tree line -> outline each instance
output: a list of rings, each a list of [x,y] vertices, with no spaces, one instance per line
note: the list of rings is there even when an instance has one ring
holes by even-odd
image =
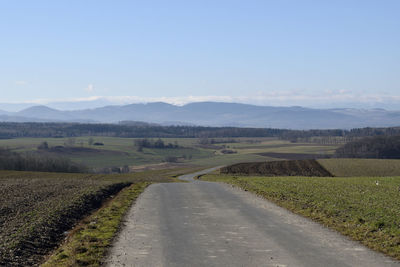
[[[72,162],[68,159],[61,157],[49,156],[41,154],[33,153],[19,153],[11,151],[6,149],[0,148],[0,170],[32,171],[49,172],[60,172],[75,173],[86,172],[89,170],[83,165],[77,164]]]
[[[389,136],[400,135],[400,127],[378,128],[360,128],[348,130],[335,129],[329,130],[300,130],[261,128],[216,127],[188,126],[164,126],[147,124],[141,125],[104,124],[72,123],[24,123],[0,122],[0,139],[24,137],[60,138],[67,137],[90,136],[105,136],[116,137],[139,138],[222,138],[249,137],[276,137],[294,142],[310,139],[312,137],[326,137],[318,140],[318,142],[328,142],[327,137],[339,137],[347,138],[347,142],[359,137],[374,136]],[[334,143],[338,139],[331,139]]]
[[[394,159],[400,159],[400,136],[375,136],[373,137],[367,137],[354,141],[347,143],[341,147],[337,149],[335,154],[337,157],[348,158],[371,158]]]
[[[163,140],[159,138],[160,139],[155,140],[146,138],[142,139],[135,139],[134,142],[134,146],[136,147],[137,151],[143,151],[143,148],[149,148],[168,149],[179,148],[179,146],[177,142],[165,144]]]

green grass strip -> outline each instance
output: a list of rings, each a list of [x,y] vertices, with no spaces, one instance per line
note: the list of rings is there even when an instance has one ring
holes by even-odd
[[[124,216],[132,204],[150,183],[148,182],[140,182],[132,185],[124,189],[114,198],[93,214],[82,221],[73,231],[66,243],[56,250],[45,263],[41,265],[43,267],[58,266],[100,266],[108,248],[117,232]]]

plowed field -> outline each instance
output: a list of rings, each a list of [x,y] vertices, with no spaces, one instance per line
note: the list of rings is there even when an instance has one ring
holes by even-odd
[[[221,168],[221,173],[227,174],[244,175],[250,175],[273,176],[304,176],[325,177],[334,176],[328,171],[320,164],[315,160],[286,160],[284,161],[258,162],[248,163],[240,163]]]
[[[147,181],[152,182],[168,181],[173,179],[165,178],[165,171],[158,171],[121,175],[66,174],[62,173],[21,172],[13,171],[0,171],[0,266],[19,266],[36,265],[42,261],[43,257],[63,240],[68,231],[77,222],[93,210],[101,206],[104,200],[117,193],[123,188],[134,183]]]

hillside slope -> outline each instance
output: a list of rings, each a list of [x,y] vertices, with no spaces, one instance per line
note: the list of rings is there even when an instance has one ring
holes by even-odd
[[[236,103],[204,102],[193,103],[182,106],[177,106],[161,102],[155,102],[146,104],[132,104],[120,106],[111,105],[98,108],[67,111],[63,111],[43,106],[35,106],[16,112],[0,113],[2,121],[39,121],[62,122],[87,122],[116,123],[120,121],[143,121],[151,123],[209,126],[225,126],[271,128],[302,129],[345,129],[367,127],[387,127],[400,125],[400,112],[395,111],[375,110],[340,109],[315,109],[300,107],[282,107],[260,106]]]

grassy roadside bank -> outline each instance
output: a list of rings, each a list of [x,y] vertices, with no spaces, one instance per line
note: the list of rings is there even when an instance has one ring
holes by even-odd
[[[54,252],[42,266],[44,267],[59,266],[98,266],[101,264],[107,249],[118,230],[123,217],[131,205],[150,183],[146,182],[134,184],[129,187],[122,190],[116,197],[90,216],[86,218],[76,227],[73,230],[66,242]]]
[[[160,182],[184,182],[177,179],[178,176],[198,171],[202,168],[187,168],[185,169],[177,169],[150,171],[133,174],[139,176],[150,177],[123,189],[113,198],[108,201],[99,209],[92,214],[82,220],[69,234],[63,244],[52,253],[41,266],[47,267],[54,266],[98,266],[102,265],[107,251],[119,229],[125,214],[133,204],[137,198],[150,184]],[[162,180],[158,179],[161,174],[165,177]]]
[[[400,177],[348,177],[344,178],[336,177],[247,177],[213,174],[200,177],[203,180],[228,183],[254,193],[296,213],[310,218],[358,241],[372,249],[379,251],[400,260]]]

